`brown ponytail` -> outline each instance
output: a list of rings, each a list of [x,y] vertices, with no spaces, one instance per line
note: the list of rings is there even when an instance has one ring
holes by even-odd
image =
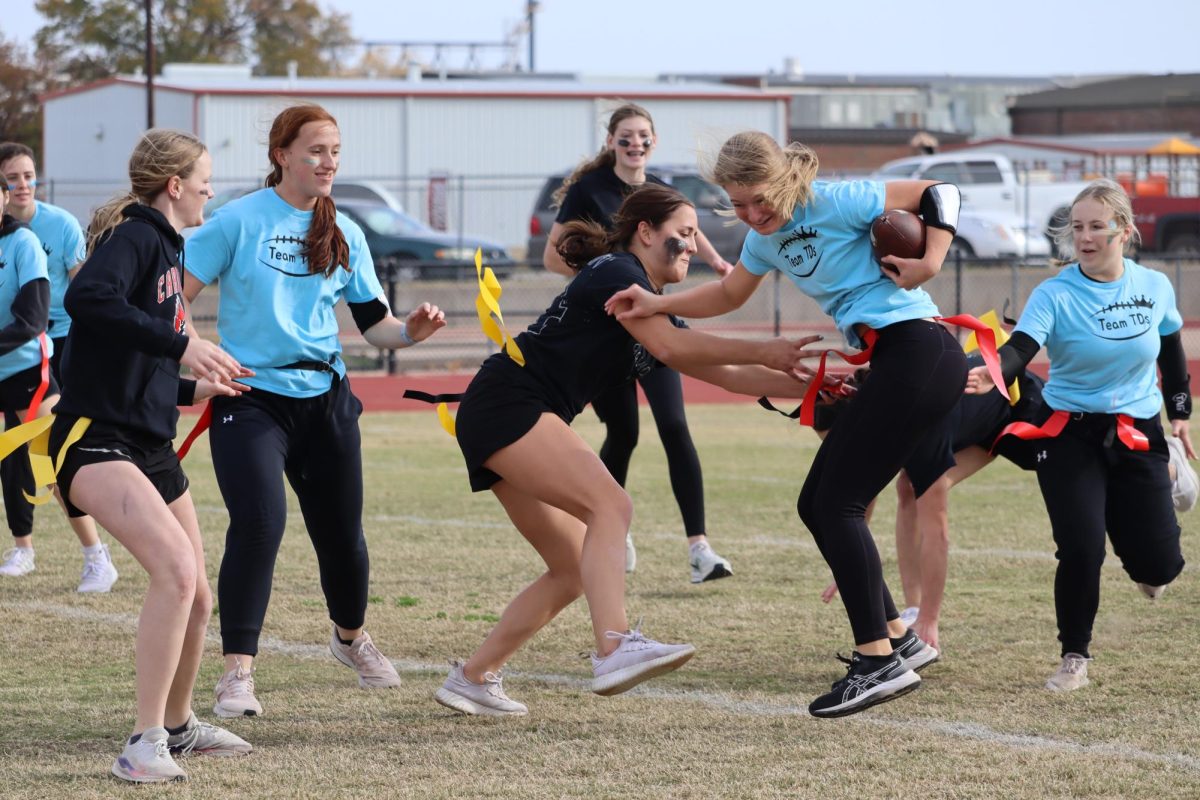
[[[656,231],[681,205],[695,206],[675,188],[653,184],[646,184],[632,192],[624,201],[614,216],[612,231],[606,231],[600,224],[587,220],[575,220],[564,224],[555,249],[567,264],[577,271],[581,269],[594,258],[611,252],[627,250],[642,221],[646,222]]]
[[[561,207],[569,187],[586,175],[601,168],[612,168],[616,162],[615,151],[603,145],[600,151],[596,156],[581,163],[552,195],[552,207],[557,208]],[[610,117],[607,127],[608,135],[614,135],[621,122],[629,118],[640,117],[650,122],[652,133],[654,129],[653,120],[648,111],[635,103],[626,103],[614,110]]]
[[[327,278],[339,267],[350,270],[348,244],[342,231],[337,225],[335,202],[329,196],[317,198],[302,252],[307,262],[310,274],[322,274]],[[336,119],[318,104],[300,104],[284,109],[274,120],[269,134],[268,153],[271,169],[265,181],[266,188],[279,185],[284,177],[282,167],[275,157],[275,151],[289,146],[298,136],[302,127],[309,122],[328,122],[337,127]]]

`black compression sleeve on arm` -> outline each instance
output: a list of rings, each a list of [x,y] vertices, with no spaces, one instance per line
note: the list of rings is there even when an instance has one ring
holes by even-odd
[[[1001,369],[1006,385],[1010,383],[1023,372],[1040,348],[1036,341],[1023,332],[1015,332],[1007,343],[998,349],[1001,363]]]
[[[364,333],[388,315],[388,306],[377,298],[361,303],[347,303],[360,333]]]
[[[1157,361],[1162,378],[1162,387],[1168,419],[1190,419],[1192,401],[1190,390],[1190,377],[1188,373],[1186,357],[1182,345],[1181,332],[1177,332],[1161,337],[1160,351]]]
[[[37,278],[26,283],[18,291],[11,306],[12,323],[0,329],[0,355],[6,354],[35,338],[46,329],[49,317],[49,306],[50,292],[49,281],[44,278]]]

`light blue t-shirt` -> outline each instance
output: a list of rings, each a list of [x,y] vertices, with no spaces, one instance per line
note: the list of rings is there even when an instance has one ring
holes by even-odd
[[[224,205],[190,238],[185,247],[185,270],[206,284],[219,280],[219,308],[218,331],[223,348],[258,375],[243,381],[248,385],[291,397],[313,397],[329,390],[333,379],[328,372],[281,367],[299,361],[331,361],[339,375],[345,375],[334,307],[340,298],[355,303],[377,300],[386,303],[363,232],[354,222],[339,213],[336,220],[349,245],[350,272],[339,267],[327,278],[321,273],[311,274],[302,250],[313,212],[297,210],[267,187]]]
[[[53,205],[36,201],[34,214],[28,224],[39,240],[46,256],[50,285],[50,324],[47,332],[53,338],[63,338],[69,333],[71,321],[63,306],[63,300],[69,281],[69,271],[82,261],[86,254],[86,242],[80,224],[74,216],[65,210]]]
[[[833,182],[815,181],[812,185],[812,196],[806,205],[797,207],[790,222],[774,233],[766,236],[750,231],[745,240],[740,261],[754,275],[764,275],[774,269],[782,270],[801,291],[814,299],[853,346],[864,347],[853,326],[859,322],[876,329],[901,321],[940,316],[937,307],[924,289],[903,290],[883,275],[872,253],[869,237],[871,222],[885,210],[885,184],[872,181]]]
[[[48,278],[45,255],[36,236],[27,228],[21,227],[0,239],[0,328],[6,327],[15,321],[11,308],[21,287],[33,280]],[[0,357],[0,380],[4,380],[21,371],[40,364],[42,356],[38,336]]]
[[[1098,282],[1083,275],[1078,264],[1069,265],[1062,273],[1041,283],[1032,293],[1014,332],[1022,332],[1046,348],[1050,361],[1049,377],[1042,392],[1046,404],[1055,410],[1128,415],[1141,420],[1159,415],[1163,399],[1157,382],[1157,360],[1160,350],[1160,337],[1181,330],[1182,323],[1171,284],[1166,276],[1125,258],[1123,276],[1114,282]]]

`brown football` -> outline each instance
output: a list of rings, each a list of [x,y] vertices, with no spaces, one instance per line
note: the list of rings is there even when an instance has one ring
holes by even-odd
[[[877,217],[872,224],[870,231],[870,239],[873,252],[877,262],[884,256],[891,255],[903,258],[920,258],[924,255],[926,236],[925,224],[916,214],[900,209],[893,209]]]

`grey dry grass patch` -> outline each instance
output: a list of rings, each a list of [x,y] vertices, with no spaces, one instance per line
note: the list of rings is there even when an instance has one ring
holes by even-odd
[[[624,698],[600,699],[585,692],[590,631],[584,603],[573,604],[512,660],[505,688],[533,710],[521,721],[459,718],[431,701],[448,658],[470,654],[515,592],[539,573],[533,550],[511,529],[494,498],[468,494],[457,448],[425,413],[363,417],[372,584],[367,626],[384,652],[407,666],[403,688],[383,693],[358,690],[352,673],[323,654],[329,633],[312,550],[295,510],[281,550],[265,634],[291,646],[263,650],[257,678],[266,717],[228,723],[259,748],[249,759],[188,761],[192,784],[168,789],[172,796],[330,797],[369,793],[389,797],[813,797],[906,796],[879,775],[917,775],[930,797],[1200,797],[1200,746],[1193,702],[1198,688],[1180,661],[1198,643],[1190,613],[1200,599],[1189,570],[1158,605],[1146,602],[1118,568],[1106,568],[1090,688],[1065,698],[1047,694],[1040,685],[1056,664],[1049,532],[1033,477],[998,463],[953,494],[950,582],[942,627],[946,661],[928,669],[920,693],[842,721],[813,721],[803,712],[808,701],[842,672],[832,653],[850,649],[842,608],[817,601],[829,573],[796,517],[793,504],[816,439],[755,408],[720,406],[688,409],[707,479],[709,530],[714,546],[735,563],[735,578],[697,587],[688,584],[684,540],[660,448],[647,415],[629,483],[635,501],[639,567],[627,584],[630,616],[645,615],[649,635],[693,641],[699,654],[686,668]],[[0,672],[0,778],[6,796],[124,796],[128,789],[103,777],[133,718],[132,634],[146,580],[126,553],[114,547],[122,579],[108,597],[83,598],[72,593],[79,560],[64,522],[45,510],[38,515],[38,571],[24,580],[0,583],[0,611],[22,623],[4,627]],[[201,515],[210,579],[214,586],[226,521],[204,449],[187,463]],[[875,530],[892,588],[898,593],[890,524],[895,504],[889,491],[880,500]],[[210,642],[196,692],[196,709],[206,717],[219,667],[219,647]],[[586,412],[577,427],[596,446],[601,430]]]

